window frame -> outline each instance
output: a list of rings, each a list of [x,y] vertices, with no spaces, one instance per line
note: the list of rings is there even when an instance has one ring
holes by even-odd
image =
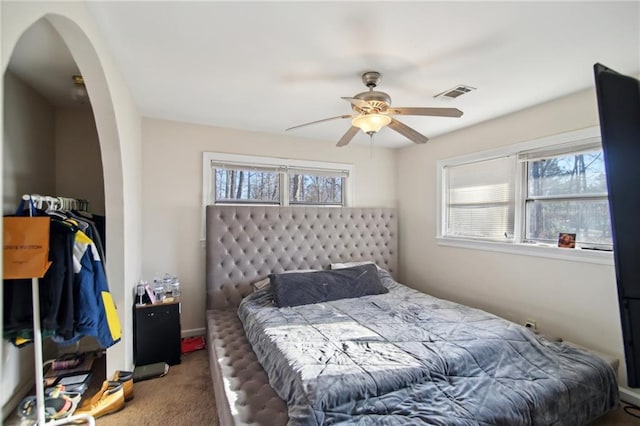
[[[591,144],[601,140],[600,130],[598,126],[587,128],[541,138],[498,148],[466,154],[446,159],[438,160],[436,169],[437,193],[436,241],[438,245],[484,250],[506,253],[609,265],[613,265],[613,252],[582,249],[566,249],[544,244],[524,242],[525,228],[525,210],[524,205],[527,194],[527,172],[526,161],[519,161],[518,156],[526,152],[542,151],[546,148],[564,147],[569,149]],[[515,156],[516,166],[514,219],[515,223],[513,241],[499,241],[486,239],[452,236],[444,234],[446,227],[446,217],[447,201],[446,196],[447,186],[445,169],[448,167],[509,156]]]
[[[555,195],[549,195],[541,196],[529,194],[528,182],[529,170],[532,160],[523,160],[520,166],[523,178],[523,196],[519,203],[522,209],[521,231],[522,235],[521,241],[526,244],[538,244],[534,239],[529,240],[527,236],[526,206],[529,201],[601,201],[608,202],[608,192],[600,193],[571,194]],[[586,150],[578,150],[573,152],[567,153],[567,156],[577,155],[581,152],[592,152],[595,147],[593,144]],[[607,245],[603,243],[592,242],[589,247],[604,249]],[[599,138],[597,143],[601,146]]]
[[[237,154],[204,151],[202,157],[202,215],[201,240],[205,239],[206,205],[245,205],[266,206],[317,207],[321,208],[328,207],[351,207],[354,203],[354,168],[353,164],[273,157]],[[251,166],[277,169],[280,174],[279,185],[280,199],[279,203],[263,203],[250,201],[228,202],[215,202],[213,190],[215,170],[211,163],[221,163],[232,165],[251,167]],[[298,171],[305,170],[318,172],[325,170],[330,173],[342,172],[346,174],[343,185],[342,194],[343,200],[342,205],[336,204],[315,204],[289,203],[289,169]]]

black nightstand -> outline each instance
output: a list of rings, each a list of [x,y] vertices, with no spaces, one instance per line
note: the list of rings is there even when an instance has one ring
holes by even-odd
[[[180,316],[181,306],[179,300],[170,303],[156,304],[150,304],[139,306],[134,306],[134,361],[136,366],[140,366],[160,362],[165,362],[170,365],[181,364],[181,331]]]

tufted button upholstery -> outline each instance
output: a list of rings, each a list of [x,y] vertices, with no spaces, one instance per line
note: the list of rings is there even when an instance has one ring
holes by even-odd
[[[269,386],[268,379],[246,339],[242,325],[236,314],[237,307],[242,299],[253,291],[252,284],[270,274],[295,269],[325,269],[332,263],[371,260],[394,275],[397,267],[397,222],[395,209],[373,208],[332,208],[237,206],[207,206],[207,229],[206,262],[208,350],[219,421],[221,425],[243,424],[256,425],[285,425],[288,420],[286,405]]]
[[[238,306],[240,300],[252,291],[251,284],[269,274],[294,269],[325,269],[332,263],[367,260],[375,261],[379,266],[395,274],[397,265],[397,222],[395,210],[382,208],[332,208],[298,207],[232,206],[207,206],[207,250],[206,254],[207,276],[207,307],[217,309]]]
[[[268,379],[245,337],[243,328],[235,310],[211,310],[207,311],[209,361],[212,375],[219,421],[221,425],[243,424],[252,425],[286,425],[288,419],[286,405],[275,393],[268,383]]]

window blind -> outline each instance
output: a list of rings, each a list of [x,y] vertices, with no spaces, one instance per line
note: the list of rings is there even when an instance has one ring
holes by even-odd
[[[515,170],[516,164],[514,156],[446,167],[446,201],[445,234],[451,236],[491,238],[502,240],[513,237],[514,229],[515,183]]]
[[[282,173],[287,170],[287,166],[277,165],[257,165],[253,164],[233,163],[228,163],[216,162],[212,161],[211,164],[212,169],[231,170],[235,170],[252,171],[259,172]]]
[[[317,169],[313,168],[298,168],[288,167],[287,172],[291,175],[295,174],[308,175],[313,175],[327,177],[349,177],[349,172],[346,170]]]
[[[583,153],[597,151],[602,149],[601,143],[599,138],[590,138],[581,141],[563,144],[545,148],[519,152],[518,155],[518,161],[536,161],[566,156],[567,155],[578,155]]]

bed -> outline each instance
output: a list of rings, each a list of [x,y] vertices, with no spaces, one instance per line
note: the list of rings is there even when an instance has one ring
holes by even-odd
[[[478,310],[422,294],[394,281],[397,265],[397,219],[394,209],[233,206],[208,206],[207,211],[207,326],[209,358],[219,422],[223,425],[240,424],[501,424],[554,424],[585,424],[619,404],[614,369],[608,362],[585,351],[536,336],[520,326]],[[269,289],[257,290],[253,285],[272,274],[295,270],[326,270],[330,264],[370,260],[382,269],[377,275],[388,293],[316,304],[281,308],[274,306]],[[326,352],[327,343],[344,348],[328,362],[317,354]],[[326,343],[327,327],[338,324],[337,342]],[[317,334],[296,334],[301,323],[311,324]],[[367,347],[355,364],[351,365],[362,347]],[[414,323],[396,323],[397,318],[410,319]],[[361,309],[365,305],[373,307],[373,312]],[[431,328],[438,323],[448,330]],[[498,344],[482,346],[484,340]],[[286,338],[276,337],[287,329]],[[516,358],[505,359],[506,352]],[[391,324],[390,331],[381,327]]]

